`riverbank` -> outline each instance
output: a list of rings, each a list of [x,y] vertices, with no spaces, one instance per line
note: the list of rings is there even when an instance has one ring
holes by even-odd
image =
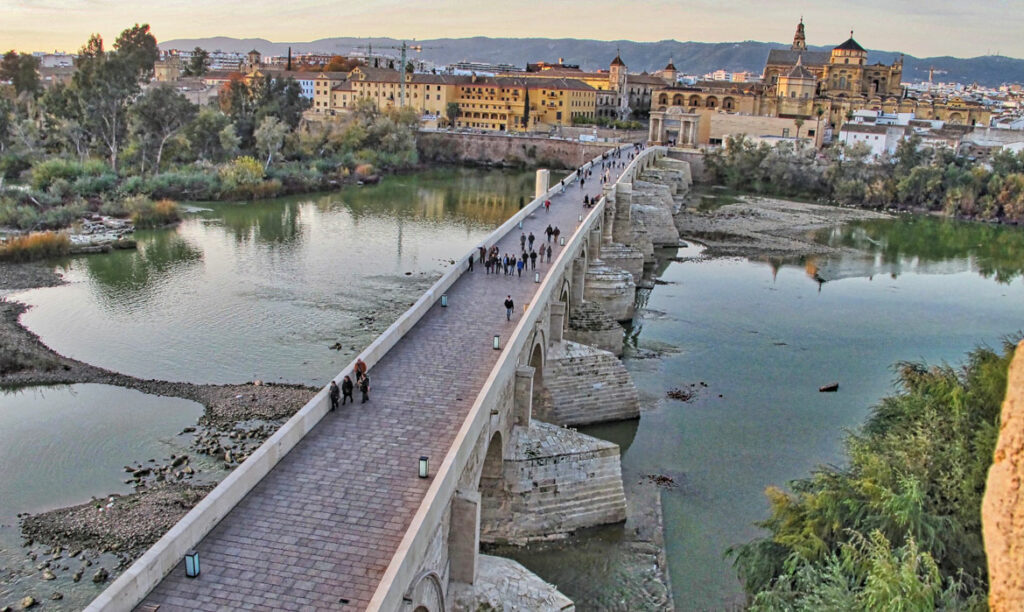
[[[138,457],[134,465],[125,466],[126,483],[134,488],[134,493],[109,495],[78,505],[19,517],[26,562],[32,561],[42,583],[34,592],[42,592],[44,583],[67,592],[85,577],[100,585],[108,581],[147,549],[234,467],[240,463],[318,391],[305,386],[254,382],[221,385],[197,384],[137,378],[104,369],[55,353],[19,323],[19,316],[28,308],[22,303],[0,298],[0,388],[97,383],[133,389],[152,395],[184,398],[201,403],[205,410],[194,427],[186,427],[179,435],[187,437],[190,453],[167,457]],[[35,263],[9,264],[0,264],[0,295],[32,288],[57,286],[64,282],[51,264]],[[25,568],[5,567],[0,574],[0,585],[25,578]]]

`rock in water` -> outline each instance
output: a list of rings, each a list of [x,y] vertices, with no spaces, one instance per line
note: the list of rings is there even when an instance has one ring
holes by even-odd
[[[55,592],[51,595],[50,599],[55,601],[64,599],[63,598],[63,594],[59,592]]]
[[[109,572],[105,568],[101,567],[92,578],[92,581],[97,584],[106,582],[109,577]]]
[[[54,573],[48,569],[42,572],[42,579],[45,580],[50,581],[56,579],[56,577]]]
[[[25,596],[20,602],[22,610],[31,608],[37,605],[39,603],[31,596]]]

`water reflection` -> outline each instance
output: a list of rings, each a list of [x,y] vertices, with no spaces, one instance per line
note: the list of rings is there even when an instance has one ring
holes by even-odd
[[[811,257],[798,263],[807,267],[808,275],[825,281],[851,277],[870,277],[880,273],[895,277],[910,270],[932,274],[945,274],[972,271],[1006,285],[1024,273],[1024,232],[1017,228],[924,217],[903,217],[895,220],[875,220],[858,222],[814,232],[813,237],[817,242],[834,247],[859,250],[867,254],[867,258],[839,257]]]
[[[103,256],[88,256],[80,259],[95,289],[103,300],[113,307],[126,299],[134,303],[151,298],[152,289],[168,276],[181,273],[188,268],[199,265],[203,257],[201,250],[177,233],[165,230],[136,232],[137,250],[119,250]]]
[[[32,306],[21,321],[58,352],[96,365],[142,377],[201,382],[237,382],[255,379],[316,384],[337,373],[348,361],[416,300],[435,278],[449,268],[453,258],[468,251],[518,209],[518,202],[532,196],[534,172],[442,169],[387,178],[377,187],[349,187],[330,194],[241,203],[214,203],[176,228],[139,233],[139,250],[72,259],[68,285],[25,292],[16,297]],[[338,342],[343,350],[327,350]]]

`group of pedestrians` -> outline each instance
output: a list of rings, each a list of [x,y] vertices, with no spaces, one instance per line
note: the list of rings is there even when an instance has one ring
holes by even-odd
[[[370,381],[367,372],[367,365],[363,360],[357,359],[354,369],[354,373],[356,380],[354,383],[349,375],[344,376],[342,383],[339,387],[336,382],[332,380],[330,384],[329,394],[332,412],[338,407],[340,398],[340,404],[344,406],[348,399],[354,404],[353,390],[358,387],[362,397],[362,403],[369,402]]]

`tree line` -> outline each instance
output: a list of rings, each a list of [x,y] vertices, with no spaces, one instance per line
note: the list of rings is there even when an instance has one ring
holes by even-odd
[[[105,210],[116,212],[125,198],[217,199],[263,197],[325,189],[344,181],[355,171],[408,167],[417,162],[415,146],[416,112],[382,112],[368,100],[360,101],[354,111],[340,122],[322,126],[303,122],[303,112],[310,106],[295,79],[233,75],[220,89],[214,104],[199,107],[169,84],[152,82],[159,47],[148,25],[137,25],[122,31],[109,51],[100,35],[93,35],[79,51],[71,81],[43,89],[39,83],[37,59],[11,50],[0,61],[0,79],[11,83],[0,87],[0,182],[0,225],[30,230],[64,226],[83,212]],[[194,56],[186,71],[201,73],[208,67],[208,55]]]
[[[728,137],[725,147],[705,156],[706,166],[712,180],[733,189],[774,196],[809,198],[847,205],[939,212],[951,217],[1012,223],[1024,223],[1024,152],[1016,154],[1005,149],[996,152],[987,163],[982,164],[947,149],[922,147],[920,137],[915,135],[901,141],[893,154],[873,159],[869,148],[863,142],[850,146],[839,143],[819,153],[816,149],[799,144],[781,143],[777,146],[754,142],[741,135]]]

